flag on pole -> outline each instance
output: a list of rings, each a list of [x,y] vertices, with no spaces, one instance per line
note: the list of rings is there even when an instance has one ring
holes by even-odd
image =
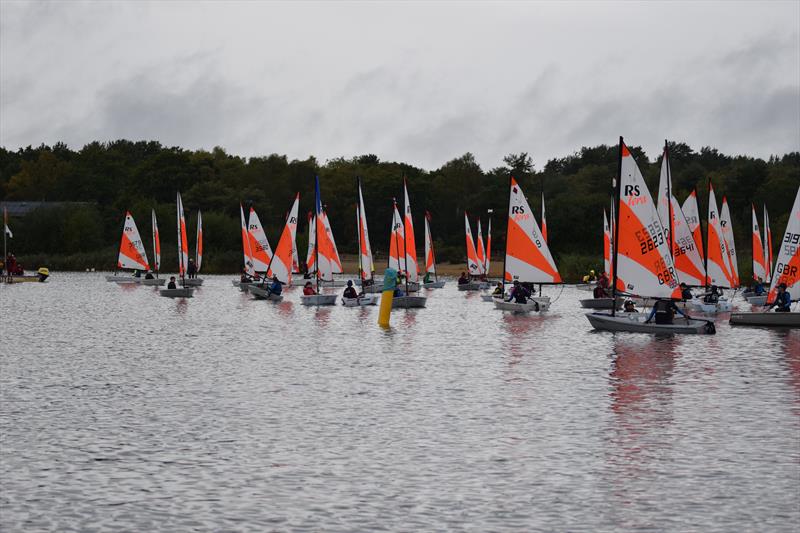
[[[10,229],[8,225],[8,217],[6,208],[4,206],[3,210],[4,230],[6,236],[7,234],[9,238],[13,238],[13,234]]]

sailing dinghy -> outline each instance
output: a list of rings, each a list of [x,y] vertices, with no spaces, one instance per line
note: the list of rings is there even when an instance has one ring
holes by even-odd
[[[469,278],[468,283],[458,283],[458,291],[469,291],[480,290],[488,287],[488,284],[477,279],[481,276],[485,275],[484,268],[484,262],[479,256],[471,230],[467,212],[464,213],[467,260],[467,267]],[[480,249],[482,247],[482,237],[479,236]],[[478,222],[480,226],[480,219]]]
[[[617,279],[623,278],[627,292],[646,297],[669,299],[680,299],[680,289],[668,240],[668,233],[663,227],[655,205],[644,180],[632,155],[620,136],[619,147],[619,171],[615,186],[615,199],[617,206],[612,264],[612,297],[617,295]],[[641,313],[617,314],[614,308],[610,313],[587,313],[587,319],[596,330],[653,333],[715,333],[714,322],[689,318],[676,318],[672,324],[658,324],[648,321]]]
[[[797,193],[777,258],[768,296],[766,301],[775,303],[779,285],[785,284],[793,302],[800,300],[800,187]],[[730,324],[755,326],[800,328],[800,312],[796,311],[788,312],[768,312],[751,312],[731,313]]]
[[[361,182],[359,177],[357,183],[358,201],[356,208],[357,223],[356,225],[358,249],[358,268],[359,280],[363,289],[364,294],[355,298],[350,298],[342,297],[342,304],[346,307],[356,307],[372,305],[376,305],[380,297],[376,292],[381,289],[375,285],[374,272],[374,265],[368,231],[365,209],[361,187]]]
[[[151,279],[142,279],[140,284],[148,286],[161,286],[165,284],[166,280],[165,278],[159,278],[160,265],[161,261],[161,257],[160,240],[155,210],[151,210],[153,245],[153,253],[154,261],[151,269],[155,274],[155,278]]]
[[[609,225],[607,214],[605,208],[603,211],[603,225],[604,271],[607,275],[611,270],[611,257],[613,253],[612,246],[612,231]],[[579,301],[582,308],[593,309],[610,309],[616,304],[617,309],[621,308],[623,301],[623,297],[601,297],[597,298],[580,299]],[[613,217],[613,204],[612,206],[612,219]]]
[[[765,248],[762,239],[757,216],[755,211],[755,207],[751,203],[752,247],[752,261],[753,279],[758,283],[762,283],[767,279],[765,255]],[[759,296],[752,292],[748,295],[743,295],[748,303],[752,305],[762,306],[766,303],[767,297],[766,293]]]
[[[299,204],[300,194],[297,192],[292,206],[287,215],[286,221],[277,246],[266,269],[268,275],[261,284],[252,284],[249,289],[250,294],[256,299],[270,300],[277,303],[283,300],[283,295],[273,293],[266,285],[277,279],[280,284],[287,286],[291,285],[293,273],[293,263],[294,243],[296,236],[297,221],[299,213]]]
[[[511,176],[509,187],[509,199],[503,281],[503,291],[505,295],[505,284],[517,281],[523,284],[539,284],[541,294],[541,285],[561,283],[561,278],[546,242],[534,217],[529,204],[516,180]],[[530,297],[526,303],[519,303],[496,298],[493,303],[496,309],[518,313],[547,311],[550,305],[550,297]]]
[[[392,230],[390,248],[389,266],[404,274],[404,294],[400,296],[394,296],[392,302],[392,308],[421,308],[426,306],[427,297],[409,294],[419,290],[419,278],[413,222],[409,198],[405,178],[403,182],[404,194],[404,216],[401,220],[397,205],[394,201]]]
[[[188,262],[188,243],[184,211],[180,193],[177,193],[177,234],[178,256],[178,272],[180,279],[181,287],[177,287],[173,289],[168,288],[159,290],[160,295],[166,297],[192,297],[194,289],[185,285]]]
[[[257,276],[254,266],[254,261],[250,239],[250,236],[247,222],[245,219],[243,207],[240,202],[241,237],[242,236],[243,251],[244,265],[242,271],[242,277],[238,280],[232,280],[233,285],[240,288],[245,293],[254,280]],[[245,279],[248,281],[243,281]]]
[[[196,243],[196,252],[194,260],[195,268],[195,276],[200,272],[202,262],[203,250],[202,216],[200,211],[198,210],[197,220]],[[190,287],[202,286],[204,280],[202,278],[194,277],[190,278],[188,276],[185,280],[185,286]]]
[[[333,262],[336,255],[333,242],[331,240],[331,235],[326,229],[324,222],[325,218],[322,206],[318,176],[315,176],[315,212],[314,223],[313,262],[316,273],[316,294],[310,295],[301,295],[301,304],[308,306],[336,305],[336,294],[320,294],[320,282],[326,282],[333,283]]]
[[[426,213],[424,220],[425,238],[425,256],[426,274],[432,274],[434,279],[432,282],[423,283],[423,287],[426,289],[434,289],[443,288],[445,284],[445,280],[438,280],[435,266],[436,262],[433,242],[429,222],[430,214]],[[489,239],[487,242],[487,253],[491,242],[491,222],[490,220],[489,233]],[[488,265],[488,254],[486,259]]]
[[[106,281],[124,284],[140,283],[143,279],[140,277],[142,271],[146,272],[149,268],[148,261],[144,245],[135,222],[130,212],[126,212],[118,257],[117,268],[113,275],[105,276]],[[117,274],[120,269],[132,269],[138,276],[118,276]]]

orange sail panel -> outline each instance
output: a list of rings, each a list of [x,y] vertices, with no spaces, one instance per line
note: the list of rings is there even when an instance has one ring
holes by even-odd
[[[488,275],[490,270],[491,254],[491,217],[489,221],[487,233],[486,248],[485,263],[484,268],[484,272]]]
[[[787,290],[790,294],[792,301],[800,300],[800,187],[798,190],[780,247],[775,265],[775,269],[767,301],[772,304],[776,299],[777,289],[780,284],[786,284]]]
[[[312,273],[316,272],[315,248],[316,236],[316,222],[315,217],[310,211],[307,218],[308,236],[307,258],[306,263],[308,272]]]
[[[242,205],[240,203],[241,228],[244,262],[244,271],[251,276],[255,275],[251,248],[247,222],[246,222]]]
[[[145,249],[137,227],[133,218],[130,212],[126,212],[125,220],[120,245],[117,268],[122,268],[140,270],[148,270],[148,261]]]
[[[334,260],[338,257],[329,227],[326,223],[327,218],[323,209],[322,204],[318,177],[315,178],[316,198],[316,213],[315,220],[316,244],[315,257],[317,264],[317,278],[324,281],[333,281]]]
[[[477,242],[476,253],[478,262],[481,267],[482,273],[485,273],[485,258],[484,243],[482,235],[482,231],[480,217],[477,223]]]
[[[470,276],[477,276],[483,274],[482,266],[479,262],[477,252],[473,238],[467,212],[465,210],[465,227],[466,239],[467,261],[467,265]]]
[[[248,227],[251,251],[255,270],[258,272],[266,273],[273,253],[260,220],[255,210],[251,207],[250,211]]]
[[[177,212],[178,234],[178,240],[179,272],[180,277],[184,277],[186,275],[188,262],[188,244],[186,223],[183,206],[180,193],[177,193]]]
[[[424,220],[425,230],[425,263],[426,273],[435,274],[435,261],[434,248],[428,220],[428,216],[427,213]]]
[[[732,288],[732,277],[728,269],[728,262],[726,259],[728,255],[727,248],[722,233],[719,214],[712,185],[709,182],[709,198],[707,232],[707,268],[706,285],[715,285],[719,287]]]
[[[409,282],[418,282],[419,278],[419,272],[416,249],[413,221],[407,187],[404,180],[404,212],[405,257],[406,269],[406,273]]]
[[[752,223],[752,260],[753,276],[754,280],[760,280],[762,281],[767,279],[765,258],[764,257],[764,247],[761,236],[761,231],[759,227],[758,218],[753,205],[751,205]]]
[[[278,278],[279,281],[285,284],[291,284],[292,276],[292,260],[297,223],[297,219],[299,212],[299,194],[298,192],[291,208],[277,246],[275,250],[270,268],[270,274]]]
[[[722,206],[720,212],[720,224],[727,251],[727,261],[728,271],[731,276],[730,280],[732,288],[738,288],[740,284],[738,270],[738,261],[737,257],[730,212],[726,197],[723,197]]]
[[[624,280],[626,292],[640,296],[667,298],[680,298],[680,289],[666,233],[662,224],[650,193],[634,159],[627,147],[622,143],[621,148],[619,215],[618,239],[616,260],[618,277]]]
[[[330,259],[331,263],[332,273],[337,274],[343,273],[343,270],[341,261],[327,214],[324,208],[320,217],[324,228],[331,246],[332,247]]]
[[[405,245],[404,236],[404,226],[398,210],[396,202],[394,202],[393,209],[393,214],[390,237],[390,245],[388,266],[399,272],[404,272],[405,255],[404,254]]]
[[[516,181],[512,177],[510,185],[510,195],[509,206],[504,279],[508,282],[516,281],[538,283],[560,283],[561,279],[547,244],[541,232],[526,198]]]
[[[152,271],[153,269],[157,273],[160,269],[161,259],[160,240],[156,216],[155,209],[151,210],[152,219],[153,241],[154,259]]]
[[[202,216],[200,211],[198,210],[197,226],[196,241],[196,272],[199,273],[201,268],[203,252],[203,239],[202,220]]]
[[[359,248],[359,267],[360,275],[362,280],[368,280],[373,278],[374,266],[373,258],[369,236],[364,202],[360,180],[358,186],[358,197],[357,213],[357,225]]]

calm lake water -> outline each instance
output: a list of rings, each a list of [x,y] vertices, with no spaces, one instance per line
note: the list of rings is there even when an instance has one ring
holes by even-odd
[[[395,310],[389,332],[376,326],[378,308],[306,308],[299,305],[299,289],[287,290],[282,304],[253,300],[230,285],[230,277],[206,276],[206,283],[190,301],[160,298],[154,288],[108,284],[100,274],[55,273],[49,283],[0,287],[0,529],[4,531],[323,531],[796,531],[800,520],[800,331],[731,328],[719,319],[717,336],[654,336],[592,332],[576,301],[587,294],[570,287],[546,289],[556,300],[547,316],[504,315],[474,294],[459,293],[452,280],[444,290],[430,292],[426,310]]]

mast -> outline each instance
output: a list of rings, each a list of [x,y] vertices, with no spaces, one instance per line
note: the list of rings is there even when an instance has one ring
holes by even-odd
[[[7,253],[7,234],[8,230],[7,219],[7,211],[5,207],[3,209],[3,225],[4,223],[3,232],[3,270],[5,270],[7,274],[9,271],[7,261],[8,256]],[[0,270],[0,275],[2,274],[2,270]],[[115,272],[116,275],[116,269]]]
[[[362,255],[361,251],[362,247],[361,237],[362,227],[360,204],[361,204],[361,189],[360,178],[358,175],[356,180],[357,188],[357,202],[356,206],[357,220],[357,224],[356,228],[357,232],[357,242],[358,248],[357,252],[358,260],[358,273],[363,286],[364,277],[363,274]]]
[[[318,239],[319,235],[319,227],[318,221],[321,214],[321,196],[319,188],[319,183],[318,176],[316,176],[316,199],[314,223],[315,225],[315,238],[314,249],[316,273],[316,292],[319,294],[320,279],[319,281],[321,271],[319,267]]]
[[[618,251],[619,217],[619,209],[611,216],[614,220],[614,228],[613,251],[612,257],[613,261],[612,266],[612,316],[615,316],[616,310],[617,281],[618,263],[617,259]],[[621,183],[621,175],[623,143],[623,138],[621,135],[619,139],[618,164],[618,171],[616,180],[614,184],[614,203],[618,205],[620,201]]]
[[[704,288],[707,293],[709,286],[708,282],[709,280],[708,267],[708,258],[710,250],[708,248],[709,237],[710,225],[710,221],[708,218],[708,205],[706,211],[707,212],[706,229],[706,237],[705,242],[700,242],[705,250],[704,261],[704,266],[706,275],[704,281]],[[707,177],[707,192],[710,196],[710,177]],[[701,230],[701,241],[703,240],[703,233]],[[698,206],[698,217],[700,211]]]
[[[670,256],[672,257],[674,263],[674,247],[673,224],[673,211],[671,199],[672,199],[671,188],[671,171],[668,153],[668,144],[665,138],[664,153],[664,158],[666,159],[667,167],[667,191],[668,213],[668,221],[669,243]]]
[[[404,246],[403,254],[405,278],[405,284],[406,288],[405,295],[407,296],[409,295],[408,286],[408,276],[409,278],[408,264],[407,247],[408,237],[405,232],[405,217],[406,213],[409,209],[409,207],[406,203],[406,199],[408,195],[407,191],[407,187],[406,178],[404,174],[403,178],[404,192],[404,214],[402,222],[404,229],[404,238],[403,242]]]

